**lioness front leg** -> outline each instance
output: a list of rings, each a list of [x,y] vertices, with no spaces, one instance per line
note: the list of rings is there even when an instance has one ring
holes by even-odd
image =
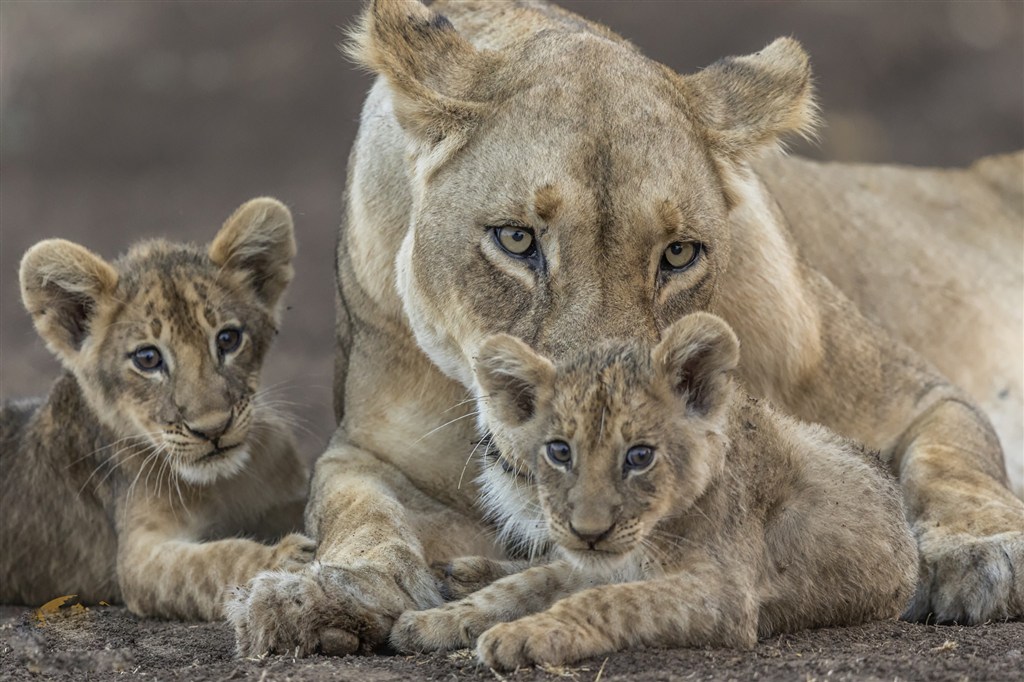
[[[557,602],[548,610],[510,622],[497,624],[478,637],[476,649],[479,660],[491,668],[507,670],[534,665],[561,665],[635,646],[671,647],[705,645],[750,648],[757,642],[757,602],[752,582],[740,586],[710,572],[701,572],[642,582],[601,586],[575,593]]]
[[[438,550],[435,539],[422,539],[423,529],[445,525],[452,538],[477,536],[478,529],[466,530],[455,512],[419,492],[405,477],[373,455],[343,442],[335,442],[317,463],[306,522],[319,541],[317,560],[306,570],[291,574],[263,573],[247,587],[237,590],[227,607],[228,616],[236,631],[238,653],[243,656],[288,652],[306,655],[317,651],[337,655],[371,651],[384,644],[396,618],[406,610],[435,607],[443,602],[428,562],[435,552],[452,552],[450,545]]]
[[[118,555],[118,577],[124,601],[132,612],[140,615],[167,618],[218,620],[224,617],[224,601],[226,592],[232,586],[246,583],[261,571],[269,570],[292,571],[305,566],[312,559],[315,546],[312,540],[301,534],[289,534],[273,545],[267,545],[251,540],[238,538],[199,542],[176,539],[174,534],[143,530],[144,525],[130,531],[121,542]]]
[[[511,620],[546,609],[554,602],[585,587],[600,584],[597,580],[588,580],[568,562],[557,561],[550,564],[528,568],[519,573],[502,578],[461,600],[424,611],[410,611],[402,614],[392,630],[390,639],[393,646],[401,651],[422,652],[470,647],[474,645],[478,636],[494,624]]]

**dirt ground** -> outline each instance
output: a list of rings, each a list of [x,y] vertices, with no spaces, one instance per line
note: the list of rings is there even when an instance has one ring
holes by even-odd
[[[799,680],[803,682],[857,680],[1002,681],[1019,680],[1024,669],[1024,622],[1006,623],[971,627],[918,625],[901,622],[880,622],[862,626],[806,631],[762,641],[752,652],[717,649],[663,650],[637,650],[557,668],[524,670],[498,674],[478,665],[468,650],[429,655],[294,659],[286,656],[239,660],[233,657],[233,636],[225,624],[183,624],[137,619],[118,607],[94,607],[84,613],[50,618],[42,625],[32,611],[0,607],[0,679],[97,680],[139,678],[166,680],[326,680],[372,682],[407,680],[581,680],[640,680]]]
[[[271,194],[287,202],[295,212],[300,252],[285,325],[266,369],[265,384],[280,384],[309,428],[300,441],[310,459],[320,451],[334,424],[330,399],[333,309],[332,250],[340,213],[346,160],[369,79],[346,64],[334,47],[359,3],[297,2],[234,3],[14,2],[0,1],[0,398],[41,394],[59,369],[33,332],[17,296],[17,262],[26,248],[45,236],[70,238],[110,257],[144,236],[207,242],[234,207],[253,195]],[[1024,3],[576,2],[564,4],[623,33],[652,57],[686,73],[726,55],[753,52],[780,34],[799,38],[812,56],[825,124],[818,146],[795,145],[796,152],[824,159],[960,166],[981,155],[1024,147]],[[336,679],[340,680],[499,679],[463,654],[445,656],[239,661],[232,657],[232,636],[224,624],[181,624],[136,620],[120,608],[98,608],[39,627],[22,609],[0,608],[0,678],[104,679],[129,675],[158,679]],[[861,627],[806,632],[767,641],[751,652],[709,650],[629,652],[567,670],[504,675],[508,680],[565,679],[1004,680],[1019,679],[1024,666],[1024,622],[968,628],[880,623]]]

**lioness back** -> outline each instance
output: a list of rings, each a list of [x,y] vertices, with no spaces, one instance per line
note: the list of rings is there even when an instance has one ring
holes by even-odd
[[[301,535],[287,535],[276,546],[240,539],[241,535],[267,540],[300,528],[307,470],[296,453],[290,431],[259,394],[259,374],[278,322],[281,296],[291,277],[295,248],[290,213],[275,200],[255,199],[231,216],[209,248],[158,241],[138,244],[113,264],[77,245],[60,240],[42,241],[26,253],[20,270],[23,299],[41,336],[65,367],[45,399],[4,404],[0,420],[0,491],[6,507],[0,525],[0,602],[35,604],[72,592],[86,602],[126,602],[133,611],[147,615],[209,619],[220,617],[225,589],[247,581],[260,570],[302,565],[309,557],[311,543]]]

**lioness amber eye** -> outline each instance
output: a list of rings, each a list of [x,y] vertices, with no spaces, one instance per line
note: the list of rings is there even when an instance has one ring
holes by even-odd
[[[160,352],[156,347],[150,346],[145,346],[134,351],[131,356],[134,365],[140,370],[148,372],[155,371],[161,368],[163,364],[162,356]]]
[[[701,248],[699,243],[690,241],[680,241],[670,244],[664,251],[661,264],[661,269],[666,270],[682,270],[687,268],[695,262],[700,253]]]
[[[654,458],[654,449],[648,446],[633,446],[627,451],[624,464],[624,469],[636,471],[644,469],[650,466]]]
[[[532,232],[525,228],[508,226],[493,228],[495,240],[502,249],[511,255],[526,258],[533,256],[536,252],[535,238]]]
[[[567,469],[571,462],[571,449],[569,445],[563,441],[552,441],[546,445],[546,454],[550,461],[557,466]]]
[[[216,341],[218,350],[223,353],[229,353],[235,350],[239,347],[242,337],[242,332],[234,328],[225,328],[218,333]]]

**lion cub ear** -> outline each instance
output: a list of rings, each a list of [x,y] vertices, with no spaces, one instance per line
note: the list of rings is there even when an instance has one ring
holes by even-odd
[[[20,264],[19,278],[23,303],[33,319],[35,327],[50,349],[66,364],[74,360],[91,331],[97,310],[102,302],[112,295],[117,285],[118,277],[116,270],[102,258],[80,245],[61,239],[51,239],[37,243],[26,252]]]
[[[538,402],[552,390],[555,373],[554,365],[520,340],[507,334],[499,334],[487,338],[478,351],[474,367],[475,375],[485,397],[488,408],[497,419],[511,427],[517,427],[529,421],[536,413]]]
[[[813,96],[812,77],[809,59],[799,42],[790,38],[779,38],[755,54],[722,59],[696,74],[682,77],[683,82],[697,118],[704,128],[712,148],[734,161],[750,160],[767,147],[775,146],[781,136],[788,133],[811,136],[818,120],[817,109]]]
[[[245,274],[260,300],[277,316],[279,299],[294,275],[292,262],[297,252],[291,213],[282,203],[272,198],[263,197],[248,201],[236,210],[227,220],[210,245],[208,252],[210,259],[219,266],[236,270]]]
[[[665,332],[662,339],[651,354],[655,368],[667,377],[674,392],[681,397],[690,413],[704,417],[712,415],[725,405],[731,394],[730,382],[728,374],[739,365],[739,342],[733,330],[719,317],[706,313],[695,313],[686,316],[672,324]]]
[[[416,0],[371,0],[342,50],[355,62],[386,78],[392,92],[395,115],[399,123],[429,157],[428,162],[435,167],[463,144],[480,117],[486,97],[480,86],[481,77],[491,71],[499,59],[495,53],[478,51],[458,33],[449,20]]]

